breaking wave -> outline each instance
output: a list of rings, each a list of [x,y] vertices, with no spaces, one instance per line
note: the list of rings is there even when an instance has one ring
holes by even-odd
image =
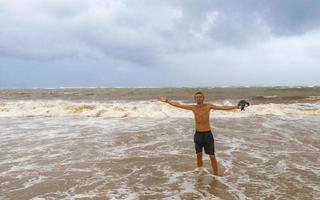
[[[100,117],[144,117],[157,118],[174,117],[189,118],[193,117],[192,112],[173,107],[164,103],[156,101],[139,101],[117,102],[82,102],[64,101],[60,100],[56,101],[47,101],[39,100],[35,101],[29,100],[27,101],[14,101],[0,102],[0,116],[4,117],[7,116],[44,116],[48,117],[63,116],[77,116]],[[213,117],[225,117],[229,118],[250,117],[260,115],[268,115],[285,116],[306,114],[307,115],[320,115],[320,103],[308,103],[280,104],[270,103],[268,104],[263,104],[253,105],[249,107],[244,111],[235,110],[231,111],[213,111]],[[224,104],[230,104],[227,100]]]

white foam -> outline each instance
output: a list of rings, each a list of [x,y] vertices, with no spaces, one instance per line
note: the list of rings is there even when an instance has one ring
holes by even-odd
[[[275,170],[279,172],[285,172],[286,171],[288,167],[286,163],[286,161],[282,160],[280,160],[280,162],[279,160],[275,166]]]
[[[278,96],[274,95],[270,95],[272,96],[262,96],[265,98],[276,98]]]
[[[107,195],[108,197],[115,200],[117,199],[121,199],[134,200],[139,198],[139,195],[138,194],[131,191],[124,186],[122,187],[108,192]]]
[[[49,181],[56,178],[63,179],[71,175],[90,173],[90,177],[83,179],[74,177],[75,184],[66,190],[43,194],[34,199],[46,199],[50,195],[60,199],[94,198],[105,194],[105,198],[116,199],[138,199],[140,195],[164,195],[171,199],[180,199],[182,193],[192,193],[204,199],[215,199],[212,193],[208,192],[209,183],[200,188],[196,181],[199,176],[208,180],[218,180],[218,187],[222,185],[224,191],[238,199],[250,199],[251,195],[247,193],[244,187],[251,184],[251,189],[258,185],[257,198],[271,193],[275,196],[283,197],[278,188],[287,183],[277,183],[279,175],[287,172],[292,173],[293,168],[315,173],[315,176],[319,176],[320,171],[316,160],[299,158],[301,164],[293,158],[291,153],[305,152],[315,154],[318,149],[302,147],[297,151],[293,146],[307,144],[294,142],[295,131],[299,133],[290,123],[302,122],[299,127],[315,129],[314,141],[318,140],[317,117],[309,116],[314,120],[307,120],[307,126],[304,121],[296,120],[289,121],[267,116],[259,118],[258,126],[255,120],[250,121],[243,129],[232,130],[232,134],[223,134],[234,128],[231,124],[229,129],[223,126],[217,128],[217,148],[223,147],[223,151],[217,151],[217,159],[225,170],[223,177],[211,177],[207,172],[199,175],[181,168],[172,167],[171,162],[176,162],[170,158],[148,165],[153,168],[143,173],[144,165],[128,165],[131,170],[121,175],[113,172],[112,167],[101,163],[107,163],[113,158],[115,162],[122,160],[129,164],[133,164],[128,158],[135,158],[148,161],[151,157],[169,157],[166,155],[179,155],[194,162],[195,154],[190,154],[193,150],[192,142],[193,120],[189,119],[163,118],[159,119],[155,117],[143,118],[109,118],[105,116],[101,118],[89,117],[90,118],[80,117],[77,112],[74,117],[59,117],[53,118],[41,117],[31,118],[17,117],[0,123],[0,128],[15,124],[11,128],[15,137],[9,140],[20,142],[17,146],[6,146],[7,137],[4,141],[0,132],[0,146],[5,147],[10,156],[1,156],[5,158],[0,164],[8,166],[0,175],[4,177],[13,177],[19,179],[27,179],[31,177],[40,176],[26,181],[19,189],[29,187],[42,181],[48,181],[45,176],[48,176]],[[153,186],[149,188],[147,181],[149,177],[156,174],[165,180],[165,185]],[[305,186],[313,189],[316,195],[320,188],[301,172],[301,179],[296,179],[300,182],[305,181]],[[269,144],[263,142],[266,136],[288,145],[270,148]],[[90,186],[100,181],[103,183],[89,192],[79,192],[79,188]],[[246,160],[237,157],[238,153],[247,156],[260,159],[262,162],[250,159]],[[263,126],[261,130],[253,134],[245,128]],[[118,188],[107,188],[108,192],[102,187],[111,187],[105,185],[103,181],[115,184]],[[139,174],[139,180],[133,188],[130,181]],[[56,169],[64,175],[57,177],[52,177]],[[182,142],[183,146],[173,145],[175,141]],[[90,144],[81,149],[75,148],[83,144]],[[223,124],[234,120],[221,120]],[[87,163],[84,168],[81,167],[81,163]],[[127,135],[130,139],[122,141]],[[126,102],[118,104],[128,106]],[[257,144],[257,138],[263,145]],[[167,187],[166,191],[158,189]],[[166,109],[176,110],[168,106]],[[252,106],[246,111],[251,112]],[[139,107],[132,112],[138,112]],[[61,158],[55,160],[56,155]],[[207,164],[206,168],[212,170]],[[260,105],[260,109],[266,105]],[[168,111],[174,117],[174,113]],[[196,164],[191,162],[192,167]],[[261,178],[266,175],[267,179]],[[290,181],[294,181],[291,176]],[[280,137],[272,137],[276,135]],[[169,156],[173,158],[177,156]]]
[[[64,101],[58,100],[60,101],[7,101],[0,104],[0,117],[17,116],[46,116],[50,117],[59,116],[78,116],[101,117],[114,117],[118,118],[133,117],[164,118],[170,117],[193,118],[193,112],[177,108],[161,102],[155,101],[141,101],[119,102],[107,102],[103,103],[99,102],[80,102]],[[213,111],[213,117],[225,117],[230,118],[249,117],[263,115],[274,115],[278,116],[299,115],[303,114],[308,115],[320,115],[320,104],[316,103],[312,104],[308,103],[284,104],[266,104],[254,105],[247,107],[245,111],[234,110],[230,111]],[[225,105],[230,105],[230,102],[224,101]]]

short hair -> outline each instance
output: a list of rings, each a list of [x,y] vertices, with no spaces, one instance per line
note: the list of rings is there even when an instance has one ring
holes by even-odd
[[[199,91],[195,93],[194,96],[198,95],[196,94],[202,94],[200,95],[204,96],[203,92]]]

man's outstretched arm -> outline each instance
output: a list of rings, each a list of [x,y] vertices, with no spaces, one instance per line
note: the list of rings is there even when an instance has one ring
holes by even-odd
[[[230,110],[239,109],[239,106],[219,106],[214,104],[210,104],[211,109],[216,110]]]
[[[178,102],[173,101],[166,99],[168,98],[164,96],[160,96],[159,99],[159,101],[161,101],[169,104],[176,107],[188,110],[192,110],[192,105],[187,105],[178,103]]]

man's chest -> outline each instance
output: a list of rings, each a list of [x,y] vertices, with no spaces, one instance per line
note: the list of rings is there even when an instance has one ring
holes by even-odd
[[[204,108],[196,108],[192,110],[194,111],[193,112],[196,118],[201,118],[201,119],[205,118],[209,118],[210,114],[210,109]]]

